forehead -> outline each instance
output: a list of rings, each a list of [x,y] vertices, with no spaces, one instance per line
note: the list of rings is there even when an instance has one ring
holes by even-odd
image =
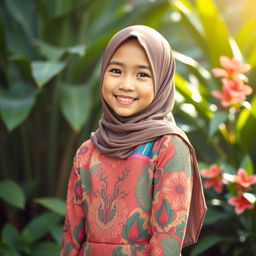
[[[136,38],[130,38],[124,42],[117,48],[112,57],[109,61],[122,58],[124,61],[129,62],[127,61],[131,62],[138,61],[146,63],[149,65],[150,65],[146,52],[139,42]]]

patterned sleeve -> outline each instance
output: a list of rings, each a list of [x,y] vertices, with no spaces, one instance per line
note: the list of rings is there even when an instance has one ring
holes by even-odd
[[[151,256],[160,256],[164,255],[173,256],[177,256],[181,255],[186,228],[190,205],[193,183],[191,167],[191,157],[188,146],[186,144],[180,137],[173,135],[164,136],[161,142],[155,167],[153,196],[151,217],[152,235],[150,242],[150,248]]]
[[[83,201],[83,194],[80,174],[74,163],[70,176],[68,185],[66,205],[66,213],[61,247],[60,256],[77,256],[82,255],[81,249],[82,243],[86,240],[85,233],[85,207]]]

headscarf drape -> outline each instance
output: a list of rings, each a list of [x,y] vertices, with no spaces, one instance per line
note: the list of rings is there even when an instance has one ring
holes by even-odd
[[[120,31],[111,38],[105,50],[102,61],[100,87],[101,89],[104,74],[111,58],[120,45],[130,38],[136,38],[145,51],[153,73],[154,91],[154,100],[150,105],[140,112],[132,116],[126,117],[118,116],[107,104],[101,94],[101,98],[103,110],[103,114],[99,122],[99,129],[95,132],[91,134],[91,139],[94,144],[100,151],[109,156],[124,159],[128,157],[133,151],[136,146],[155,140],[166,134],[175,134],[179,136],[186,142],[190,149],[191,153],[194,172],[194,179],[192,195],[192,200],[187,229],[184,242],[184,246],[194,243],[196,241],[199,234],[206,209],[202,186],[194,150],[186,135],[176,124],[172,112],[175,100],[174,96],[175,90],[174,82],[175,66],[174,58],[169,43],[160,33],[149,27],[141,25],[134,25],[126,28]]]

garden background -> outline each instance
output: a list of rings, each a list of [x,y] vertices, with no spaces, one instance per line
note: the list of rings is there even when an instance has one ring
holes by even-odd
[[[107,42],[116,31],[129,25],[140,24],[151,26],[163,34],[169,41],[174,51],[177,62],[177,72],[175,78],[177,97],[174,112],[177,122],[187,133],[196,150],[202,173],[208,207],[208,211],[198,244],[184,249],[183,255],[211,255],[215,256],[228,255],[236,256],[256,255],[256,209],[255,204],[256,132],[256,98],[255,94],[256,82],[256,21],[254,0],[148,0],[93,0],[0,0],[0,231],[0,255],[9,256],[27,255],[40,256],[53,256],[58,254],[65,211],[65,200],[67,181],[76,149],[97,128],[98,120],[101,114],[100,102],[98,94],[100,58]]]

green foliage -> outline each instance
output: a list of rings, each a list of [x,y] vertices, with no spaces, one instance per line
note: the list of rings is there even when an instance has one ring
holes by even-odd
[[[64,62],[48,61],[33,61],[31,64],[32,75],[35,80],[38,87],[40,88],[44,85],[51,79],[56,75],[60,73],[64,68],[65,67],[65,63]]]
[[[11,224],[7,223],[2,229],[0,249],[1,255],[49,255],[57,255],[59,250],[59,239],[61,235],[62,229],[58,229],[53,237],[54,242],[39,242],[45,235],[58,227],[62,218],[55,214],[49,212],[45,212],[34,219],[25,226],[20,232]],[[54,239],[57,235],[58,240]]]
[[[21,124],[28,116],[31,110],[35,103],[36,99],[36,90],[30,86],[25,85],[21,82],[18,82],[11,87],[8,91],[0,89],[0,108],[1,116],[7,127],[8,131],[11,131]]]
[[[217,111],[214,115],[214,117],[210,120],[209,129],[209,137],[213,136],[218,129],[220,125],[224,123],[228,118],[228,113],[226,112],[221,111]]]
[[[91,109],[93,104],[90,90],[92,89],[88,86],[86,87],[82,85],[69,85],[67,84],[61,87],[60,95],[61,99],[60,98],[61,109],[63,114],[73,129],[74,130],[78,132],[88,120]]]
[[[251,102],[251,106],[249,109],[245,108],[242,110],[238,117],[236,125],[236,136],[240,145],[245,152],[250,153],[252,149],[252,146],[255,146],[255,139],[254,141],[255,135],[256,115],[256,97],[254,97]]]
[[[0,110],[0,184],[1,212],[1,233],[0,254],[5,256],[30,255],[58,255],[65,212],[65,201],[59,198],[65,198],[68,179],[75,151],[81,142],[88,138],[91,132],[97,128],[99,118],[101,114],[100,101],[98,92],[100,61],[103,50],[111,36],[118,30],[128,25],[139,23],[147,23],[149,12],[154,19],[154,26],[159,27],[164,21],[161,15],[167,12],[168,1],[149,2],[145,1],[130,3],[130,1],[100,0],[93,1],[81,0],[74,1],[68,0],[53,1],[49,0],[36,1],[30,0],[2,0],[0,4]]]
[[[218,234],[210,234],[212,235],[205,236],[202,238],[200,244],[196,245],[192,251],[191,256],[194,256],[199,255],[203,253],[209,248],[210,248],[218,243],[222,242],[223,241],[223,237]]]
[[[240,58],[251,65],[251,70],[248,74],[250,85],[255,91],[256,44],[255,19],[253,11],[249,16],[245,11],[250,10],[251,0],[243,1],[238,11],[231,14],[227,12],[228,8],[222,1],[206,0],[188,1],[190,0],[129,1],[47,0],[34,1],[30,0],[1,0],[0,6],[0,176],[1,217],[1,231],[0,254],[5,256],[32,255],[57,255],[60,242],[65,210],[64,200],[69,172],[76,149],[80,143],[89,137],[91,132],[97,128],[99,118],[101,114],[99,94],[99,75],[100,61],[103,50],[110,37],[119,29],[132,24],[145,24],[157,29],[170,41],[178,64],[175,80],[178,95],[174,111],[177,122],[187,133],[203,166],[216,162],[223,165],[226,174],[234,174],[239,167],[245,168],[248,174],[253,174],[255,169],[256,147],[254,127],[256,127],[256,97],[249,96],[247,101],[237,113],[218,107],[219,102],[210,94],[214,90],[220,90],[221,82],[212,76],[211,68],[219,66],[219,57],[223,55]],[[202,237],[196,245],[184,250],[184,255],[244,255],[245,244],[253,253],[256,236],[250,229],[256,225],[254,219],[251,224],[250,211],[246,216],[238,217],[224,199],[224,195],[219,195],[208,189],[206,195],[209,209],[204,225]],[[167,240],[163,245],[166,252],[170,250]],[[234,184],[226,188],[235,193]],[[180,20],[169,19],[179,14]],[[223,227],[228,225],[229,229],[223,231]]]
[[[5,180],[0,182],[0,198],[1,198],[8,203],[19,208],[23,209],[24,207],[25,201],[25,197],[23,192],[19,185],[15,182],[11,180]]]
[[[65,204],[66,203],[62,200],[61,199],[48,197],[49,198],[37,198],[35,201],[43,206],[56,213],[62,216],[65,216],[66,209]]]
[[[200,60],[200,64],[192,58],[178,52],[175,53],[176,58],[183,65],[176,75],[176,87],[182,97],[178,101],[175,109],[176,117],[180,117],[181,123],[188,132],[203,166],[215,163],[221,164],[227,178],[226,174],[234,175],[239,168],[244,168],[249,175],[254,175],[255,163],[256,136],[254,130],[256,126],[255,113],[255,97],[249,96],[248,101],[243,104],[237,112],[233,109],[219,107],[219,102],[210,94],[214,90],[220,91],[221,80],[212,77],[210,68],[220,67],[219,56],[235,57],[251,65],[251,70],[247,77],[251,78],[255,77],[255,60],[251,56],[255,51],[255,36],[251,29],[255,23],[255,17],[246,17],[231,35],[229,25],[239,16],[231,17],[231,21],[227,21],[227,16],[219,11],[214,1],[195,1],[192,5],[191,1],[181,0],[175,0],[171,2],[176,11],[181,15],[180,25],[187,28],[186,35],[189,41],[183,50]],[[184,251],[191,255],[254,255],[256,238],[255,227],[255,210],[246,212],[240,215],[236,215],[233,207],[228,204],[226,200],[237,193],[237,187],[234,183],[228,185],[222,194],[218,194],[211,190],[205,190],[207,202],[209,209],[204,223],[204,227],[199,242],[190,249]],[[250,79],[249,84],[255,90],[256,86],[255,79]],[[191,50],[191,45],[201,48],[195,53]],[[248,200],[253,199],[252,190],[249,194]],[[207,68],[210,72],[204,72]],[[229,228],[223,230],[225,226]]]

